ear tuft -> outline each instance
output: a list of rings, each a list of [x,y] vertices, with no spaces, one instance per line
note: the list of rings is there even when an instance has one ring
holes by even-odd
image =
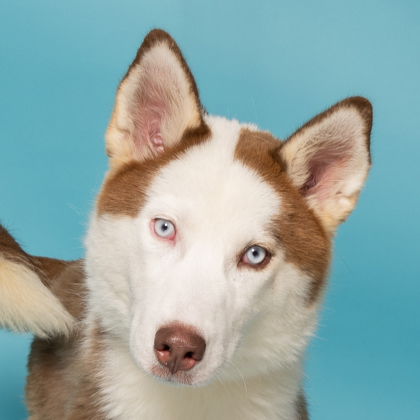
[[[156,29],[148,34],[138,51],[135,59],[130,66],[117,91],[116,102],[106,136],[107,152],[110,157],[111,167],[133,160],[142,160],[163,153],[178,142],[186,130],[197,127],[203,123],[202,113],[197,86],[184,58],[175,41],[164,31]]]
[[[294,185],[306,199],[309,205],[320,218],[327,231],[333,231],[339,223],[345,220],[354,207],[371,165],[370,148],[370,134],[372,126],[372,106],[367,99],[360,97],[351,97],[340,102],[311,120],[303,126],[286,141],[280,151],[281,157],[285,164],[287,172]]]

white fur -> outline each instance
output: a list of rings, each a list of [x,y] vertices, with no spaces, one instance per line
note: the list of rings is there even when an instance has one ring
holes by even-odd
[[[16,332],[31,332],[40,337],[46,337],[56,334],[68,334],[74,324],[74,320],[55,296],[42,283],[41,279],[32,271],[23,265],[8,260],[0,256],[0,326]]]
[[[150,188],[146,204],[135,218],[103,216],[93,218],[87,241],[87,261],[90,319],[99,319],[109,333],[106,362],[102,371],[104,409],[112,419],[161,418],[184,419],[295,419],[296,399],[300,389],[302,355],[316,322],[316,305],[306,306],[306,288],[309,278],[283,259],[283,253],[270,234],[270,224],[281,208],[280,196],[253,171],[234,159],[234,152],[241,127],[240,123],[210,116],[206,121],[212,132],[212,139],[186,151],[182,158],[171,162],[156,177]],[[151,376],[151,369],[158,364],[153,349],[154,336],[161,326],[174,321],[191,325],[199,331],[207,342],[205,358],[191,370],[191,382],[200,388],[175,387]],[[276,249],[269,267],[261,271],[237,267],[237,255],[250,242]],[[174,246],[155,237],[150,230],[150,221],[159,216],[175,222],[178,240]]]
[[[112,341],[109,345],[102,374],[103,383],[107,385],[103,389],[103,404],[102,411],[111,419],[131,420],[146,419],[196,420],[267,419],[296,419],[295,393],[301,379],[299,366],[291,366],[277,369],[266,374],[240,377],[218,378],[210,384],[204,387],[181,387],[163,383],[138,369],[126,348]]]

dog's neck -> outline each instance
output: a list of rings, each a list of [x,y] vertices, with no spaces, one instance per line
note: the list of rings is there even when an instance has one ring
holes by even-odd
[[[142,372],[134,363],[127,347],[108,335],[103,340],[103,362],[98,373],[100,380],[101,405],[106,418],[130,420],[168,418],[175,420],[199,419],[214,420],[250,419],[295,420],[300,419],[297,406],[301,390],[301,368],[300,364],[251,377],[244,377],[240,380],[223,380],[217,379],[209,385],[201,387],[180,386],[168,384]]]

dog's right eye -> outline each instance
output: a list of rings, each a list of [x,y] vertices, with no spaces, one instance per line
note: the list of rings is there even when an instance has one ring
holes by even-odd
[[[155,234],[161,238],[170,240],[174,239],[175,235],[175,228],[174,224],[170,221],[165,219],[155,219],[153,222],[153,227]]]

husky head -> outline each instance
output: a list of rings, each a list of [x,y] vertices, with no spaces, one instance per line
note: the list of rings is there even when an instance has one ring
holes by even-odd
[[[139,370],[170,382],[201,386],[215,379],[240,377],[299,363],[314,328],[330,260],[331,239],[336,228],[352,211],[370,167],[369,139],[372,121],[371,104],[362,97],[348,98],[311,120],[283,143],[254,126],[207,115],[201,105],[195,81],[179,49],[171,37],[163,31],[154,30],[146,37],[117,92],[115,106],[106,136],[106,146],[111,165],[101,190],[86,242],[90,316],[129,353]]]

